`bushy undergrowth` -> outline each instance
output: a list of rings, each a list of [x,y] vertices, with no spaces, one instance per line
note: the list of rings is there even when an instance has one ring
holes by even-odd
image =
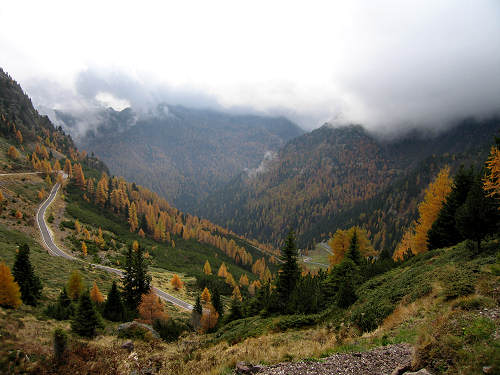
[[[458,245],[453,248],[432,250],[411,258],[398,267],[384,274],[378,276],[366,282],[357,290],[358,300],[351,309],[351,321],[363,331],[371,331],[378,327],[403,299],[405,303],[410,303],[431,293],[433,283],[440,283],[443,287],[442,295],[445,299],[450,300],[474,293],[476,285],[481,274],[481,266],[495,262],[496,245],[493,241],[485,245],[481,254],[471,253],[465,242]]]
[[[182,333],[190,330],[190,327],[183,321],[176,319],[169,319],[165,321],[161,320],[154,320],[153,327],[158,333],[163,340],[169,342],[177,340]]]
[[[486,317],[482,317],[475,314],[455,311],[449,314],[437,318],[425,330],[420,336],[416,353],[417,367],[424,366],[434,373],[449,374],[477,374],[482,373],[482,366],[492,366],[491,373],[498,373],[500,369],[500,340],[493,335],[498,326],[498,321],[495,326],[494,321]]]

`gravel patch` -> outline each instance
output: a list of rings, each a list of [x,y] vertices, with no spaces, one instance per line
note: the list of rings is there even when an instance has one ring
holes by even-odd
[[[293,375],[297,374],[320,375],[332,374],[339,375],[390,375],[397,367],[410,366],[413,354],[413,347],[408,344],[399,344],[382,347],[365,352],[355,353],[336,354],[326,358],[319,362],[304,361],[300,362],[290,362],[282,363],[264,368],[256,373],[262,375]]]

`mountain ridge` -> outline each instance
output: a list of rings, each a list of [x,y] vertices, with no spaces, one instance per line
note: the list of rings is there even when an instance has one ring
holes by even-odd
[[[210,110],[192,109],[185,107],[160,104],[146,113],[136,113],[132,108],[118,112],[108,108],[100,113],[100,117],[91,129],[82,136],[76,138],[80,147],[94,153],[105,161],[113,174],[122,175],[127,178],[139,181],[147,187],[163,195],[181,209],[187,210],[193,207],[200,199],[217,187],[221,186],[232,177],[246,168],[251,169],[259,165],[267,152],[277,150],[288,140],[304,132],[297,125],[282,117],[271,118],[253,115],[234,115]],[[85,121],[58,110],[56,114],[69,132],[74,133],[78,131],[78,121]]]
[[[274,245],[280,245],[279,241],[290,228],[296,229],[301,240],[301,246],[310,246],[326,237],[327,233],[336,230],[338,222],[332,218],[341,213],[345,216],[347,211],[357,212],[356,205],[373,200],[386,189],[418,170],[420,174],[414,180],[416,186],[396,194],[405,212],[405,219],[400,223],[391,222],[389,226],[409,224],[407,219],[416,216],[414,201],[421,196],[424,188],[430,181],[437,167],[449,164],[455,169],[460,163],[474,163],[485,157],[492,137],[500,128],[500,120],[496,117],[484,120],[464,119],[451,128],[433,137],[422,134],[418,136],[412,134],[392,140],[376,137],[359,125],[350,125],[342,127],[333,127],[327,124],[311,132],[290,140],[278,153],[277,158],[270,162],[266,171],[252,178],[242,173],[221,189],[208,196],[202,203],[196,213],[235,231],[262,239],[275,241]],[[392,239],[376,240],[379,249],[388,247],[392,249],[399,238],[401,229],[390,229]],[[362,219],[351,218],[340,225],[360,225],[364,223]],[[373,236],[378,235],[375,225],[367,227]],[[320,234],[315,226],[319,222],[324,231]],[[332,226],[326,231],[329,220]],[[475,161],[471,154],[478,155]]]

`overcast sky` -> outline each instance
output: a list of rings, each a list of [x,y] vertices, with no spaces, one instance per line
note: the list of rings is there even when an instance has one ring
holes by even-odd
[[[499,112],[500,106],[500,0],[338,1],[237,1],[188,1],[41,1],[3,0],[0,5],[0,65],[25,87],[36,104],[59,109],[83,107],[99,103],[117,108],[147,106],[159,101],[193,106],[286,115],[308,129],[321,125],[324,121],[361,123],[373,128],[419,125],[435,127],[457,117],[470,115],[485,116]]]

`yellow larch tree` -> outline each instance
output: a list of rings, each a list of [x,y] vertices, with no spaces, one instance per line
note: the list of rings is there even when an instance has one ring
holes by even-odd
[[[211,267],[209,262],[207,259],[204,265],[203,270],[204,274],[209,275],[213,274],[212,273]]]
[[[218,277],[221,277],[226,278],[228,272],[226,267],[225,264],[226,263],[222,263],[218,271]]]
[[[39,200],[43,200],[45,197],[46,193],[44,189],[42,188],[43,189],[39,190],[37,195]]]
[[[413,246],[412,251],[414,254],[418,254],[427,251],[427,233],[436,219],[442,207],[447,196],[452,191],[452,179],[449,175],[450,171],[449,167],[444,167],[438,174],[436,178],[425,191],[424,201],[418,206],[419,216],[415,228],[414,246]]]
[[[368,233],[365,229],[355,226],[345,230],[338,229],[328,243],[333,252],[329,259],[331,265],[339,264],[343,259],[349,247],[355,232],[356,232],[359,249],[360,253],[365,257],[378,255],[374,249],[368,237]]]
[[[80,164],[79,163],[75,163],[73,167],[73,177],[75,181],[76,185],[83,189],[84,188],[86,187],[86,182],[82,168]]]
[[[424,199],[418,206],[419,217],[414,226],[412,224],[403,236],[402,240],[393,255],[394,260],[403,259],[405,254],[410,250],[414,255],[427,251],[427,234],[432,225],[437,218],[446,198],[452,189],[452,180],[449,174],[451,169],[447,166],[439,171],[437,176],[429,185],[425,190]]]
[[[76,219],[74,223],[75,229],[76,234],[79,234],[81,230],[81,226],[78,219]]]
[[[177,290],[181,289],[182,288],[184,284],[181,280],[179,276],[176,274],[174,274],[171,280],[171,284],[174,289]]]
[[[56,173],[57,172],[61,170],[61,166],[59,160],[56,160],[54,163],[53,169]]]
[[[134,233],[137,229],[138,225],[137,210],[136,206],[134,202],[132,202],[132,203],[129,207],[129,215],[128,222],[130,227],[130,231]]]
[[[249,284],[249,280],[246,274],[244,274],[240,277],[239,281],[239,285],[242,286],[248,286]]]
[[[14,160],[19,158],[19,153],[15,147],[14,146],[10,146],[7,153],[9,158]]]
[[[21,303],[21,296],[20,289],[19,285],[15,281],[10,269],[3,261],[0,265],[0,306],[14,308],[18,307]]]
[[[71,161],[68,159],[66,159],[64,169],[64,173],[66,173],[70,178],[72,175],[72,170]]]
[[[500,147],[492,147],[489,157],[486,164],[487,173],[483,180],[483,187],[485,191],[489,197],[495,197],[500,200]],[[500,210],[500,204],[498,208]]]
[[[211,295],[208,289],[205,287],[201,295],[201,299],[204,303],[208,304],[211,300]]]
[[[85,242],[83,240],[81,243],[81,250],[84,257],[86,257],[87,256],[88,250]]]
[[[217,311],[215,309],[211,303],[207,304],[207,305],[203,311],[202,316],[200,322],[201,330],[204,332],[208,332],[208,331],[216,326],[218,321],[219,315]]]
[[[20,145],[21,144],[23,143],[23,138],[22,134],[20,130],[17,130],[16,133],[16,138]]]
[[[100,291],[95,281],[94,280],[93,286],[90,292],[90,297],[93,302],[97,304],[100,304],[104,302],[104,297]]]
[[[83,284],[82,278],[78,270],[74,270],[71,274],[67,285],[67,292],[69,297],[73,300],[77,300],[80,296],[84,289]]]
[[[232,296],[233,299],[239,299],[237,300],[242,301],[242,297],[241,292],[238,286],[236,284],[233,289]]]
[[[152,288],[148,294],[143,294],[142,297],[141,302],[138,309],[140,317],[140,321],[147,324],[152,324],[156,320],[164,320],[164,321],[168,319],[168,314],[164,311],[164,306],[161,300],[156,294]]]

